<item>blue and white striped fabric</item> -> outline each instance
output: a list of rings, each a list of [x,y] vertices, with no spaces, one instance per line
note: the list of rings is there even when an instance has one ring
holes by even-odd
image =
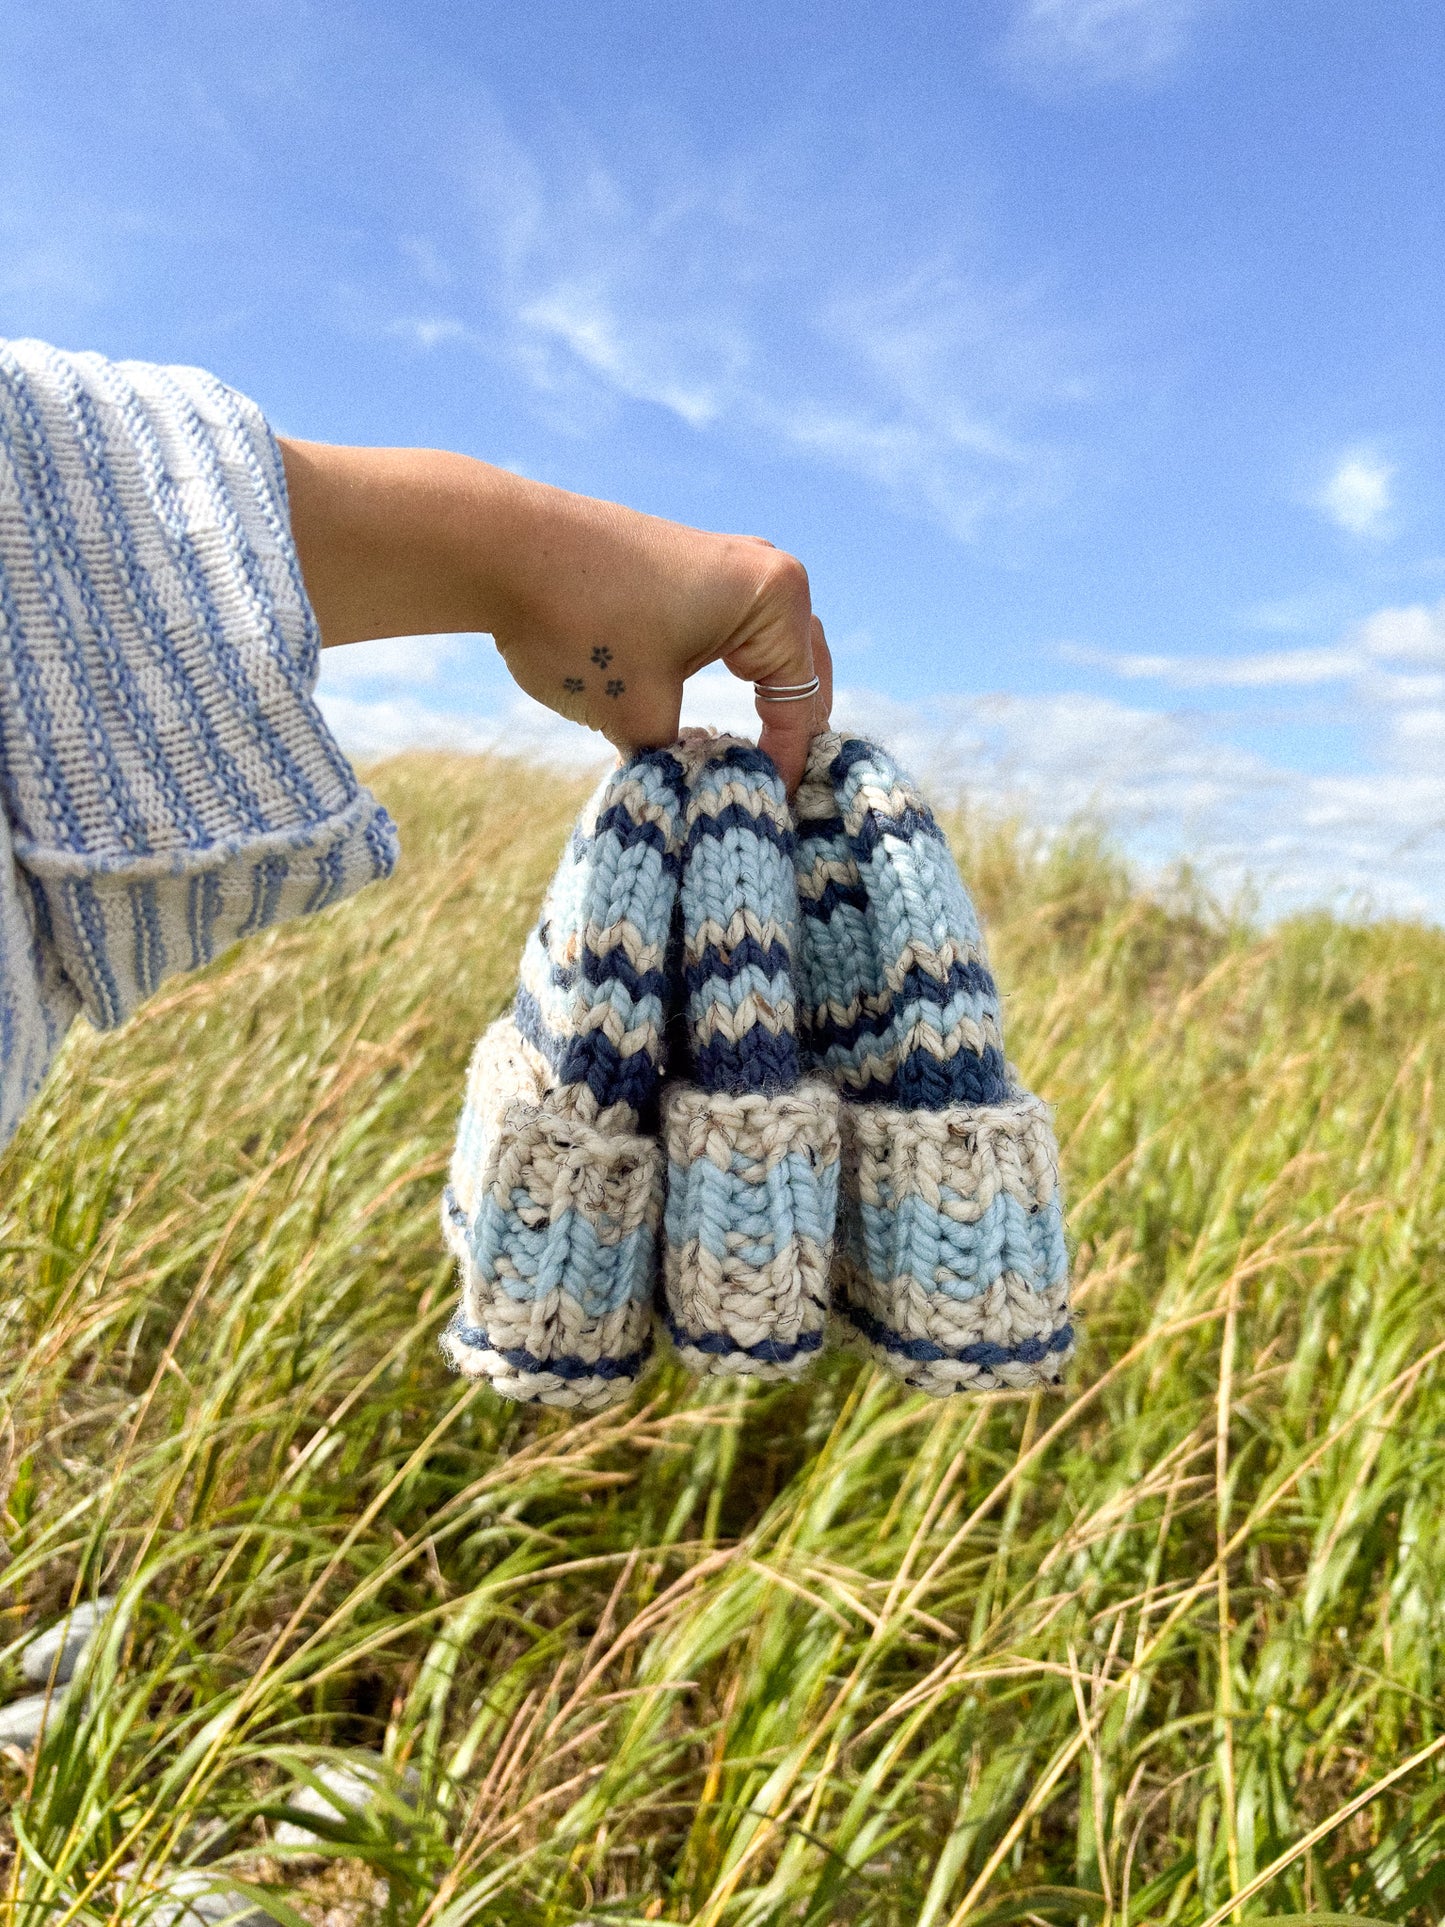
[[[257,406],[200,370],[120,363],[24,341],[0,343],[0,1146],[9,1139],[78,1010],[102,1028],[120,1024],[167,975],[204,964],[238,938],[334,901],[395,867],[395,829],[336,746],[313,700],[320,640],[293,548],[280,450]]]

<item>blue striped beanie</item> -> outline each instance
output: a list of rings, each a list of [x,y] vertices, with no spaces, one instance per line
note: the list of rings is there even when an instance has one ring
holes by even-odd
[[[473,1057],[442,1219],[461,1273],[462,1303],[443,1341],[453,1363],[511,1397],[594,1410],[628,1393],[648,1358],[656,1319],[692,1370],[796,1378],[834,1330],[910,1386],[934,1394],[1055,1383],[1073,1345],[1056,1147],[1046,1107],[1022,1089],[1004,1054],[999,1002],[974,908],[931,812],[885,751],[859,737],[817,737],[792,811],[772,762],[741,740],[707,735],[635,756],[602,784],[575,829],[526,949],[514,1009],[484,1034]]]
[[[602,784],[579,819],[525,951],[514,1009],[485,1032],[473,1056],[443,1210],[443,1226],[461,1274],[461,1305],[442,1342],[454,1365],[512,1398],[593,1410],[627,1395],[649,1355],[664,1161],[656,1135],[658,1088],[663,1063],[667,953],[678,884],[681,769],[672,753],[653,750],[636,756]]]
[[[921,795],[884,750],[862,738],[826,733],[815,739],[795,803],[797,875],[802,916],[798,970],[803,1002],[800,1031],[807,1063],[833,1081],[842,1098],[843,1186],[832,1290],[835,1317],[856,1345],[911,1386],[934,1394],[1055,1382],[1074,1345],[1056,1147],[1047,1108],[1022,1088],[1005,1058],[999,1001],[975,910],[941,832]]]

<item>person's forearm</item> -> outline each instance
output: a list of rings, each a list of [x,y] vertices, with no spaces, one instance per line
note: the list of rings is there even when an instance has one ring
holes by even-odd
[[[821,676],[819,701],[759,696],[764,743],[792,786],[800,779],[808,739],[827,717],[830,672],[821,628],[811,615],[807,575],[796,560],[757,538],[710,533],[534,482],[464,456],[436,450],[352,448],[282,441],[293,527],[302,573],[326,645],[394,635],[490,632],[520,687],[543,703],[627,746],[668,742],[676,735],[683,680],[705,664],[720,660],[741,678],[794,691]]]
[[[438,450],[334,447],[286,440],[281,443],[290,496],[293,531],[306,584],[326,646],[394,635],[493,631],[501,617],[499,585],[489,564],[541,542],[545,498],[556,493],[465,456]]]

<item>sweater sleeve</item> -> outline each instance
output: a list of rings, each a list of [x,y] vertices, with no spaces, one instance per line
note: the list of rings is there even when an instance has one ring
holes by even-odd
[[[258,407],[201,370],[109,361],[25,341],[0,343],[0,1121],[3,1145],[77,1007],[101,1028],[120,1024],[167,975],[204,964],[232,942],[280,920],[321,908],[394,868],[396,836],[386,812],[357,781],[313,701],[320,641],[293,547],[280,451]]]

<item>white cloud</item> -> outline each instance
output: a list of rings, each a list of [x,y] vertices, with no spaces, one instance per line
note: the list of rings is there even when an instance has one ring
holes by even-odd
[[[1065,487],[1070,460],[1062,424],[1096,396],[1077,337],[1051,321],[1040,295],[972,261],[895,262],[890,237],[866,238],[855,197],[811,209],[806,236],[789,229],[786,207],[762,157],[744,172],[701,172],[675,151],[630,160],[628,181],[587,152],[530,151],[494,124],[481,143],[471,187],[476,227],[447,237],[412,236],[405,249],[418,266],[418,309],[386,324],[420,353],[461,342],[505,365],[556,429],[584,436],[609,426],[620,409],[641,403],[664,409],[724,450],[742,443],[860,478],[962,540],[975,540],[989,522],[1036,510]]]
[[[1359,626],[1356,634],[1360,645],[1370,657],[1400,660],[1413,664],[1445,666],[1445,598],[1432,607],[1420,604],[1379,610]]]
[[[1345,776],[1291,768],[1231,741],[1207,711],[1161,712],[1093,693],[948,695],[909,702],[845,679],[834,702],[838,723],[882,737],[940,799],[963,795],[991,810],[1016,812],[1049,833],[1087,815],[1109,826],[1146,871],[1187,858],[1227,897],[1252,880],[1269,914],[1320,904],[1445,919],[1445,604],[1384,607],[1347,630],[1338,645],[1194,659],[1171,654],[1119,654],[1065,644],[1061,656],[1132,681],[1187,688],[1289,689],[1342,681],[1350,716],[1371,731],[1374,766]],[[324,652],[319,702],[346,750],[365,760],[415,746],[512,753],[569,771],[604,767],[614,752],[597,736],[521,696],[486,638],[444,636],[380,641]],[[714,665],[687,684],[682,720],[756,735],[757,721],[750,687]]]
[[[1095,695],[978,695],[902,701],[874,688],[850,687],[837,692],[835,720],[885,740],[940,802],[963,796],[988,810],[1020,814],[1048,834],[1085,815],[1106,824],[1147,872],[1186,858],[1227,898],[1251,883],[1269,915],[1318,904],[1445,919],[1445,703],[1402,715],[1386,742],[1387,767],[1352,777],[1314,774],[1285,768],[1223,739],[1206,716],[1161,714]],[[605,767],[613,752],[595,736],[517,695],[467,713],[446,710],[403,692],[363,698],[331,692],[321,698],[326,715],[347,751],[365,760],[414,746],[503,751],[569,770]],[[714,667],[689,683],[683,720],[755,734],[751,689]]]
[[[1340,528],[1358,537],[1378,537],[1388,533],[1388,519],[1392,505],[1395,468],[1370,450],[1355,450],[1345,454],[1313,499],[1315,506]]]
[[[321,658],[321,676],[324,689],[342,691],[380,680],[408,685],[435,685],[479,646],[477,639],[453,634],[379,639],[327,648]],[[490,641],[484,646],[488,655],[493,653]]]
[[[1352,678],[1359,673],[1363,662],[1358,650],[1347,648],[1305,648],[1247,653],[1234,656],[1184,656],[1168,654],[1119,654],[1066,643],[1058,651],[1066,661],[1103,668],[1124,680],[1158,680],[1180,688],[1232,687],[1255,688],[1306,686]]]
[[[1189,30],[1206,0],[1016,0],[1014,16],[1001,51],[1006,64],[1019,78],[1050,84],[1077,82],[1098,84],[1147,82],[1174,68],[1187,48]]]

